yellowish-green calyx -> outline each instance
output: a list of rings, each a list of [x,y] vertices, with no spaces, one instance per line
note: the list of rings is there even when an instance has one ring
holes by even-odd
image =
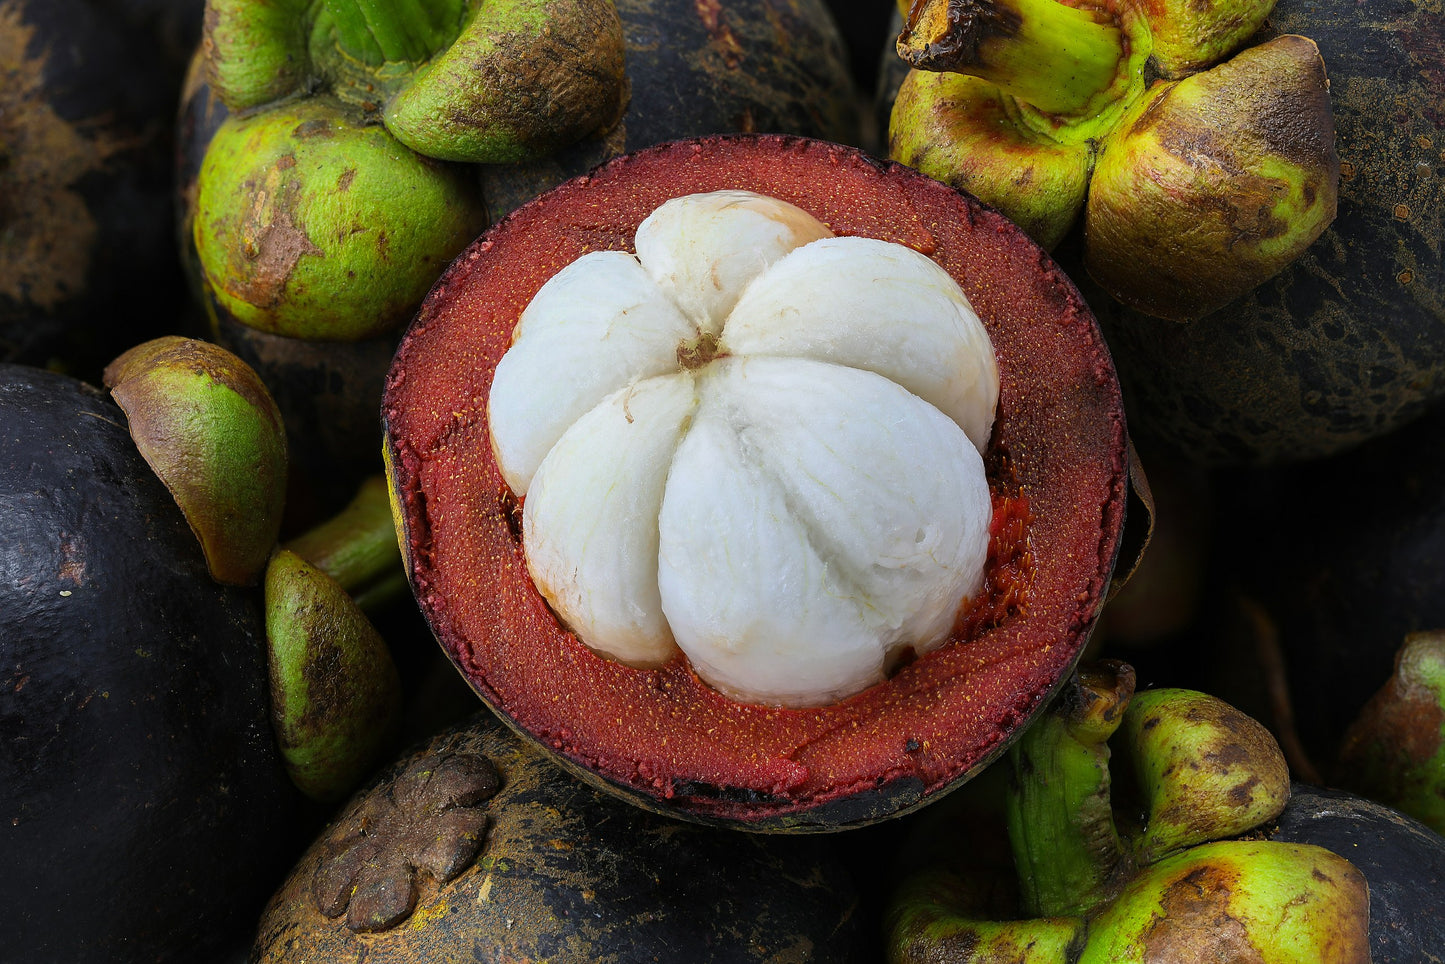
[[[905,964],[958,959],[1035,964],[1211,960],[1285,962],[1369,960],[1369,893],[1363,874],[1343,857],[1321,847],[1268,840],[1267,824],[1285,808],[1291,787],[1282,753],[1265,727],[1220,700],[1199,692],[1169,688],[1136,693],[1133,669],[1124,664],[1105,662],[1084,667],[1049,711],[1037,717],[1009,753],[1010,777],[1004,799],[1019,898],[1000,901],[999,870],[974,854],[960,855],[961,872],[940,868],[908,882],[890,912],[892,961]],[[1114,799],[1110,747],[1119,750],[1138,793],[1124,804]]]
[[[1203,5],[1182,0],[1123,0],[1090,6],[1048,0],[900,0],[906,23],[897,45],[900,56],[914,67],[899,89],[890,123],[889,156],[979,197],[1017,222],[1047,249],[1062,241],[1099,185],[1098,167],[1112,165],[1109,178],[1138,186],[1157,179],[1149,158],[1119,156],[1121,132],[1154,106],[1162,84],[1179,83],[1204,89],[1224,83],[1202,80],[1218,71],[1231,74],[1231,60],[1273,9],[1274,0],[1241,0]],[[1176,176],[1165,186],[1167,212],[1116,195],[1113,223],[1086,240],[1092,274],[1116,298],[1151,314],[1181,320],[1196,317],[1243,293],[1284,267],[1317,237],[1333,218],[1338,176],[1324,68],[1317,49],[1292,42],[1287,51],[1271,51],[1277,74],[1251,77],[1260,89],[1234,92],[1240,103],[1227,115],[1171,113],[1164,139],[1180,128],[1208,129],[1210,146],[1193,139],[1186,162],[1203,170],[1191,183]],[[1266,238],[1213,236],[1176,258],[1173,235],[1210,208],[1241,211],[1258,200],[1239,196],[1239,186],[1264,179],[1294,198],[1267,201],[1282,227]],[[1208,279],[1169,300],[1135,292],[1137,279],[1159,275]],[[1092,268],[1095,263],[1131,266],[1136,279]],[[1295,161],[1314,145],[1327,146],[1306,169]],[[1229,168],[1242,155],[1249,155],[1244,167]],[[1133,243],[1116,246],[1114,239],[1126,235]],[[1254,147],[1269,140],[1267,155]]]
[[[128,419],[130,431],[141,454],[170,491],[199,540],[213,579],[229,584],[251,584],[257,580],[275,544],[281,524],[287,473],[287,441],[278,408],[254,371],[232,353],[207,342],[172,336],[143,343],[120,356],[105,369],[105,382]]]
[[[621,22],[612,0],[274,0],[208,0],[203,48],[207,81],[230,112],[208,146],[197,180],[193,236],[205,285],[220,312],[267,333],[314,340],[360,340],[384,334],[407,320],[443,267],[487,225],[473,164],[533,160],[614,125],[625,108],[627,92]]]
[[[232,112],[258,109],[321,89],[373,116],[412,150],[432,158],[480,163],[512,162],[540,156],[616,122],[625,103],[624,45],[619,17],[611,0],[322,0],[285,0],[261,5],[248,0],[208,0],[205,41],[208,81]]]

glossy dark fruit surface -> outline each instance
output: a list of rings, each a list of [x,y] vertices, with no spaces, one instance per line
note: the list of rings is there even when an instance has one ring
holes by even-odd
[[[297,799],[283,772],[267,715],[264,638],[255,595],[212,582],[197,542],[180,511],[132,443],[123,413],[105,394],[67,377],[5,364],[0,367],[0,664],[0,901],[4,911],[2,959],[21,961],[191,961],[248,927],[292,850]]]
[[[261,922],[253,960],[265,964],[302,960],[401,962],[488,960],[755,962],[848,962],[872,960],[853,882],[824,840],[744,835],[678,823],[627,805],[578,782],[485,714],[437,736],[398,763],[345,806],[326,833],[306,852],[272,900]]]
[[[463,254],[433,290],[398,352],[383,401],[389,469],[413,589],[440,643],[478,694],[514,725],[581,773],[641,804],[689,819],[771,830],[821,830],[861,825],[915,808],[990,762],[1069,674],[1098,612],[1119,550],[1127,487],[1127,443],[1117,382],[1098,329],[1069,280],[1015,226],[940,183],[833,143],[778,136],[732,136],[675,142],[621,158],[518,209]],[[893,678],[834,705],[796,711],[738,703],[705,686],[680,657],[655,670],[637,669],[597,656],[561,625],[531,581],[522,552],[515,500],[502,482],[492,452],[485,411],[491,376],[522,310],[543,282],[586,250],[628,249],[639,221],[675,194],[727,188],[752,190],[798,205],[840,233],[900,242],[928,254],[958,280],[993,341],[1003,387],[986,463],[995,507],[995,549],[982,616],[948,644],[904,666]]]

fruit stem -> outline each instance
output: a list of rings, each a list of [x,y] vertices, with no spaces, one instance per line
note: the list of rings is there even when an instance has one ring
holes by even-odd
[[[1128,63],[1127,41],[1118,21],[1105,10],[1070,7],[1056,0],[913,0],[897,43],[898,54],[915,69],[968,74],[985,80],[1046,114],[1078,116],[1097,112],[1121,83]]]
[[[365,608],[395,598],[396,593],[386,587],[396,584],[398,576],[404,584],[401,555],[390,509],[386,483],[380,476],[373,476],[364,482],[351,502],[335,516],[289,542],[285,547],[335,580]]]
[[[463,5],[462,0],[324,0],[324,6],[335,27],[337,43],[343,52],[371,66],[387,64],[418,64],[428,59],[455,37]]]
[[[1104,662],[1079,671],[1068,690],[1031,726],[1009,752],[1012,771],[1006,811],[1024,915],[1034,917],[1083,916],[1115,895],[1128,871],[1128,855],[1116,827],[1111,804],[1108,739],[1118,727],[1134,689],[1134,671],[1124,663]]]

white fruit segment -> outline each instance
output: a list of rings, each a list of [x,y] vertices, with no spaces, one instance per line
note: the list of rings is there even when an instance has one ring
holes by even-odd
[[[999,385],[991,342],[957,283],[938,264],[914,249],[871,238],[839,237],[813,242],[788,254],[745,290],[728,321],[719,351],[742,355],[806,356],[872,371],[891,379],[940,409],[961,426],[981,453],[988,444]]]
[[[523,546],[533,580],[563,621],[594,650],[636,666],[658,666],[683,651],[700,678],[735,699],[792,706],[832,703],[879,681],[901,651],[924,652],[945,642],[961,607],[980,590],[992,509],[982,461],[997,402],[998,374],[988,336],[954,280],[919,252],[868,238],[832,238],[820,222],[790,204],[744,192],[718,192],[667,201],[638,228],[637,257],[616,251],[586,255],[545,284],[520,319],[512,347],[498,365],[488,405],[493,444],[504,479],[524,499]]]
[[[743,191],[719,191],[673,198],[657,208],[640,224],[635,237],[636,255],[659,286],[690,320],[715,336],[746,285],[785,254],[809,242],[833,235],[825,225],[795,206],[770,197]]]
[[[898,649],[928,649],[948,636],[961,602],[978,591],[987,554],[990,499],[980,455],[957,425],[932,406],[880,375],[806,359],[760,357],[720,359],[699,376],[700,406],[672,461],[659,521],[661,601],[673,634],[700,676],[734,698],[787,705],[830,703],[880,680]]]
[[[687,420],[697,405],[693,377],[689,372],[647,379],[615,392],[571,425],[541,463],[524,503],[523,526],[527,564],[535,584],[573,630],[594,649],[634,666],[659,666],[678,652],[663,612],[658,587],[658,521],[669,467]]]
[[[573,422],[612,393],[638,378],[676,372],[678,344],[697,337],[697,330],[652,281],[635,258],[624,252],[591,252],[564,268],[543,285],[520,317],[511,346],[497,365],[488,403],[492,445],[505,481],[514,492],[524,493],[544,456]]]

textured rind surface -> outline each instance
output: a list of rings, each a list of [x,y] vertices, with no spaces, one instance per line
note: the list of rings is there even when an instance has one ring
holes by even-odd
[[[1117,380],[1097,326],[1068,280],[1015,226],[964,196],[901,166],[880,163],[848,148],[800,138],[731,136],[674,143],[620,158],[520,209],[479,239],[439,281],[399,348],[383,400],[387,452],[413,589],[437,637],[474,689],[516,727],[599,783],[673,815],[771,830],[833,829],[907,811],[985,765],[1058,686],[1075,663],[1104,595],[1117,552],[1127,486],[1126,436]],[[522,309],[547,278],[588,249],[627,249],[637,223],[670,195],[726,188],[755,190],[801,206],[841,234],[862,234],[906,244],[932,256],[959,281],[994,341],[1003,385],[991,451],[995,487],[1029,502],[1028,550],[1035,561],[1023,614],[916,661],[889,680],[839,704],[807,711],[736,704],[702,685],[679,659],[657,670],[637,670],[598,658],[557,623],[528,577],[507,492],[493,459],[484,411],[492,374]]]
[[[1386,0],[1362,5],[1348,0],[1281,0],[1265,24],[1267,34],[1298,33],[1317,41],[1328,73],[1341,169],[1338,218],[1298,261],[1247,296],[1189,325],[1165,323],[1123,310],[1102,294],[1089,296],[1108,335],[1130,402],[1131,427],[1140,439],[1153,438],[1198,461],[1219,464],[1264,463],[1305,459],[1338,452],[1411,421],[1445,393],[1445,166],[1445,13],[1428,0]]]
[[[1378,964],[1409,961],[1424,964],[1445,960],[1445,838],[1413,819],[1380,804],[1347,793],[1295,783],[1290,801],[1270,839],[1283,842],[1306,843],[1323,847],[1351,861],[1365,876],[1370,892],[1370,918],[1369,937],[1372,959]]]
[[[318,911],[311,882],[325,851],[321,841],[304,855],[263,914],[252,959],[258,964],[298,961],[367,961],[373,964],[456,961],[587,961],[602,964],[680,960],[692,962],[861,962],[873,959],[852,881],[822,840],[744,835],[682,824],[650,814],[572,780],[543,755],[485,714],[480,719],[438,735],[409,758],[416,761],[432,754],[481,754],[499,769],[503,786],[486,804],[488,826],[478,860],[448,883],[419,879],[416,907],[410,918],[388,930],[366,934],[350,931],[343,916],[330,920]],[[383,792],[407,763],[405,759],[351,802],[350,809]]]
[[[5,960],[192,961],[249,926],[292,852],[296,797],[284,775],[267,716],[264,639],[254,596],[212,582],[198,544],[173,501],[131,442],[121,410],[99,391],[58,375],[0,365],[0,632],[0,884]]]

